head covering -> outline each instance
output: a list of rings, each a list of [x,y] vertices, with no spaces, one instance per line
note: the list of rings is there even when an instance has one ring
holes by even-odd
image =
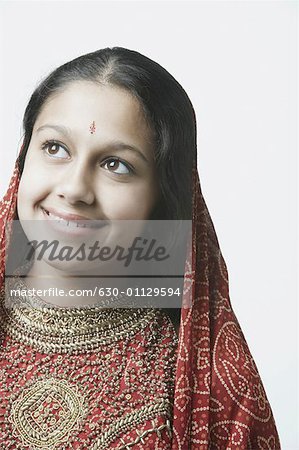
[[[210,449],[221,450],[280,449],[280,443],[271,409],[264,390],[261,380],[230,302],[227,269],[208,210],[201,192],[197,169],[193,169],[193,196],[192,245],[186,263],[179,335],[178,354],[176,370],[174,400],[172,450],[199,450]],[[16,216],[16,202],[20,176],[17,163],[7,192],[0,204],[0,289],[4,282],[5,272],[5,255],[8,241],[5,237],[5,225]]]
[[[180,329],[174,400],[174,413],[172,449],[223,450],[280,449],[280,443],[273,415],[262,384],[258,371],[230,302],[228,276],[226,265],[220,249],[215,230],[201,191],[197,170],[193,169],[193,188],[192,247],[186,267]]]

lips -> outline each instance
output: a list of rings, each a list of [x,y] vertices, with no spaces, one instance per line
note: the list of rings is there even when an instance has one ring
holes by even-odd
[[[61,225],[71,228],[95,228],[93,229],[101,228],[105,223],[101,219],[101,221],[93,219],[87,218],[87,217],[75,214],[62,212],[56,210],[52,208],[42,206],[41,208],[44,214],[48,220],[54,220]]]

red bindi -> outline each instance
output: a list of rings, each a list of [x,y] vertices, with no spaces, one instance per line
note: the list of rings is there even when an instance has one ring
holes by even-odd
[[[91,134],[94,134],[96,130],[96,128],[95,121],[93,121],[89,128]]]

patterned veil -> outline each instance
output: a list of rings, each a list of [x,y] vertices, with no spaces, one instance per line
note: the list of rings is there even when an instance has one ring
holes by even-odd
[[[193,172],[193,218],[192,254],[187,262],[187,269],[185,273],[185,286],[181,317],[174,403],[174,416],[172,449],[227,450],[280,449],[280,443],[271,409],[257,369],[237,319],[232,309],[229,293],[228,273],[209,212],[202,195],[196,168]]]
[[[183,300],[179,333],[178,356],[176,365],[172,446],[172,450],[254,450],[258,449],[279,450],[280,445],[273,415],[258,372],[230,303],[227,271],[212,222],[200,188],[197,170],[193,170],[193,229],[192,250],[186,264]],[[0,204],[0,237],[1,241],[0,266],[0,288],[4,282],[5,240],[5,223],[15,217],[17,192],[19,183],[19,174],[17,163],[7,192]]]

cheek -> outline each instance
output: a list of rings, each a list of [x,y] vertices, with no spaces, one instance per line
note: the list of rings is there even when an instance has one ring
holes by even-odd
[[[31,215],[28,217],[33,210],[35,205],[45,196],[48,190],[46,180],[48,179],[39,171],[32,171],[24,170],[20,182],[17,199],[17,204],[18,214],[20,219],[32,219]]]
[[[123,220],[125,219],[130,220],[134,219],[137,220],[148,219],[156,201],[156,195],[154,187],[151,182],[136,182],[135,184],[127,183],[120,186],[116,186],[113,188],[107,186],[99,190],[100,193],[98,198],[104,214],[111,219],[118,220]]]

